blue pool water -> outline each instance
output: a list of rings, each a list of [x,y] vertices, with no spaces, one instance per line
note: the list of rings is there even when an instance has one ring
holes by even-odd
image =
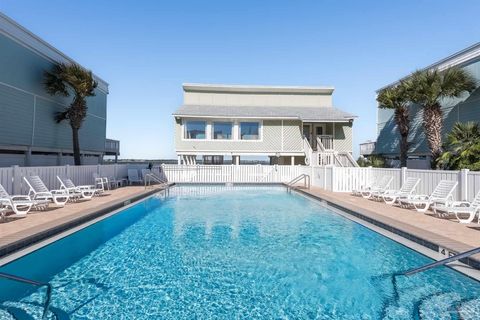
[[[287,193],[283,187],[244,187],[180,186],[172,189],[169,198],[153,197],[3,267],[0,271],[49,282],[53,285],[52,310],[62,319],[276,319],[418,319],[480,319],[480,284],[444,266],[409,278],[398,277],[395,289],[390,274],[430,262],[428,258],[324,208],[317,202],[299,195]],[[36,318],[40,316],[44,291],[0,279],[0,319],[11,319],[13,315]]]

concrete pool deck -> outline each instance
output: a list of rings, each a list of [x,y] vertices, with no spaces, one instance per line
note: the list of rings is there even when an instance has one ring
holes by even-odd
[[[143,186],[128,186],[117,189],[108,191],[103,195],[98,196],[89,201],[80,201],[72,203],[67,203],[66,207],[57,207],[52,204],[48,209],[41,211],[33,210],[24,218],[12,220],[8,220],[8,215],[6,222],[0,224],[0,258],[10,254],[74,227],[99,217],[124,206],[153,194],[163,189],[161,186],[153,186],[147,189]]]
[[[298,191],[305,193],[336,207],[349,211],[348,213],[368,222],[379,226],[383,228],[436,251],[443,249],[447,249],[450,253],[460,253],[480,246],[480,224],[476,223],[465,224],[461,224],[453,220],[439,218],[433,215],[433,212],[421,213],[416,211],[388,205],[382,202],[374,201],[351,195],[347,193],[336,193],[312,186],[310,190],[302,189]],[[480,253],[473,256],[464,262],[476,268],[480,267]]]

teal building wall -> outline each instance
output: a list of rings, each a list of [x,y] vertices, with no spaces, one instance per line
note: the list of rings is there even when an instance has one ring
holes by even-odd
[[[449,133],[453,125],[457,122],[480,121],[480,88],[478,88],[470,94],[466,93],[459,98],[442,100],[442,108],[444,116],[443,136]],[[379,154],[395,156],[399,155],[399,142],[400,138],[398,130],[394,120],[392,110],[378,109],[377,118],[377,139],[375,153]],[[410,105],[411,128],[409,137],[410,145],[409,154],[423,156],[429,154],[428,148],[422,124],[423,114],[422,109],[415,105]],[[480,56],[461,66],[463,68],[471,73],[476,79],[480,86]]]
[[[63,110],[66,105],[70,103],[72,97],[54,97],[47,94],[43,86],[43,74],[45,70],[50,70],[54,64],[51,60],[11,39],[0,32],[0,146],[9,146],[9,145],[30,147],[34,150],[59,150],[63,152],[71,151],[72,147],[71,129],[67,122],[57,124],[54,120],[55,113]],[[95,97],[89,97],[87,103],[88,115],[80,132],[80,144],[82,152],[104,152],[106,135],[106,115],[107,93],[97,88]]]

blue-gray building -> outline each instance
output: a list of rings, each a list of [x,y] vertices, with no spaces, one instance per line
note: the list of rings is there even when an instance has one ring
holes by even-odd
[[[50,70],[56,62],[73,63],[73,60],[8,17],[0,13],[0,166],[18,165],[23,166],[73,164],[72,147],[72,134],[68,121],[57,124],[54,120],[55,113],[61,110],[70,103],[71,97],[53,97],[46,92],[43,85],[44,70]],[[101,162],[104,155],[112,155],[116,157],[119,152],[119,142],[114,140],[106,139],[106,130],[108,83],[96,76],[98,86],[94,97],[90,97],[87,102],[88,114],[80,132],[80,144],[82,156],[82,164],[96,164]]]
[[[480,121],[480,90],[478,87],[473,93],[469,94],[465,93],[462,97],[454,99],[449,99],[442,102],[444,117],[444,123],[443,132],[444,136],[449,133],[455,122]],[[400,137],[394,121],[393,110],[385,109],[377,109],[377,139],[374,153],[383,155],[388,159],[394,160],[399,158],[399,145]],[[408,166],[414,168],[429,168],[430,162],[429,155],[429,151],[422,124],[422,118],[423,114],[422,109],[414,105],[410,105],[411,129],[409,137],[410,144]],[[445,70],[454,66],[462,68],[469,71],[480,83],[480,43],[476,44],[424,68],[425,70],[432,69]],[[377,90],[377,94],[382,89],[398,84],[398,81]]]

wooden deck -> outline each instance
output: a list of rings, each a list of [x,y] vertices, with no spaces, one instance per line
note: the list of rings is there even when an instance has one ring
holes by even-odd
[[[474,219],[474,223],[468,224],[460,224],[454,219],[450,220],[436,217],[433,212],[421,213],[416,211],[388,205],[384,203],[370,200],[344,193],[336,193],[324,190],[317,187],[313,187],[309,190],[301,190],[301,191],[363,216],[361,219],[383,225],[388,230],[408,238],[424,246],[428,246],[432,244],[456,253],[461,252],[478,247],[480,247],[480,225]],[[473,260],[480,262],[480,255],[474,255]]]
[[[8,220],[4,223],[0,223],[0,258],[59,233],[120,208],[125,205],[145,197],[159,191],[159,187],[146,189],[142,186],[129,186],[105,192],[106,194],[96,197],[89,201],[80,201],[73,203],[69,203],[64,207],[55,207],[55,205],[50,205],[48,209],[41,211],[34,210],[28,213],[25,218],[13,220]]]

